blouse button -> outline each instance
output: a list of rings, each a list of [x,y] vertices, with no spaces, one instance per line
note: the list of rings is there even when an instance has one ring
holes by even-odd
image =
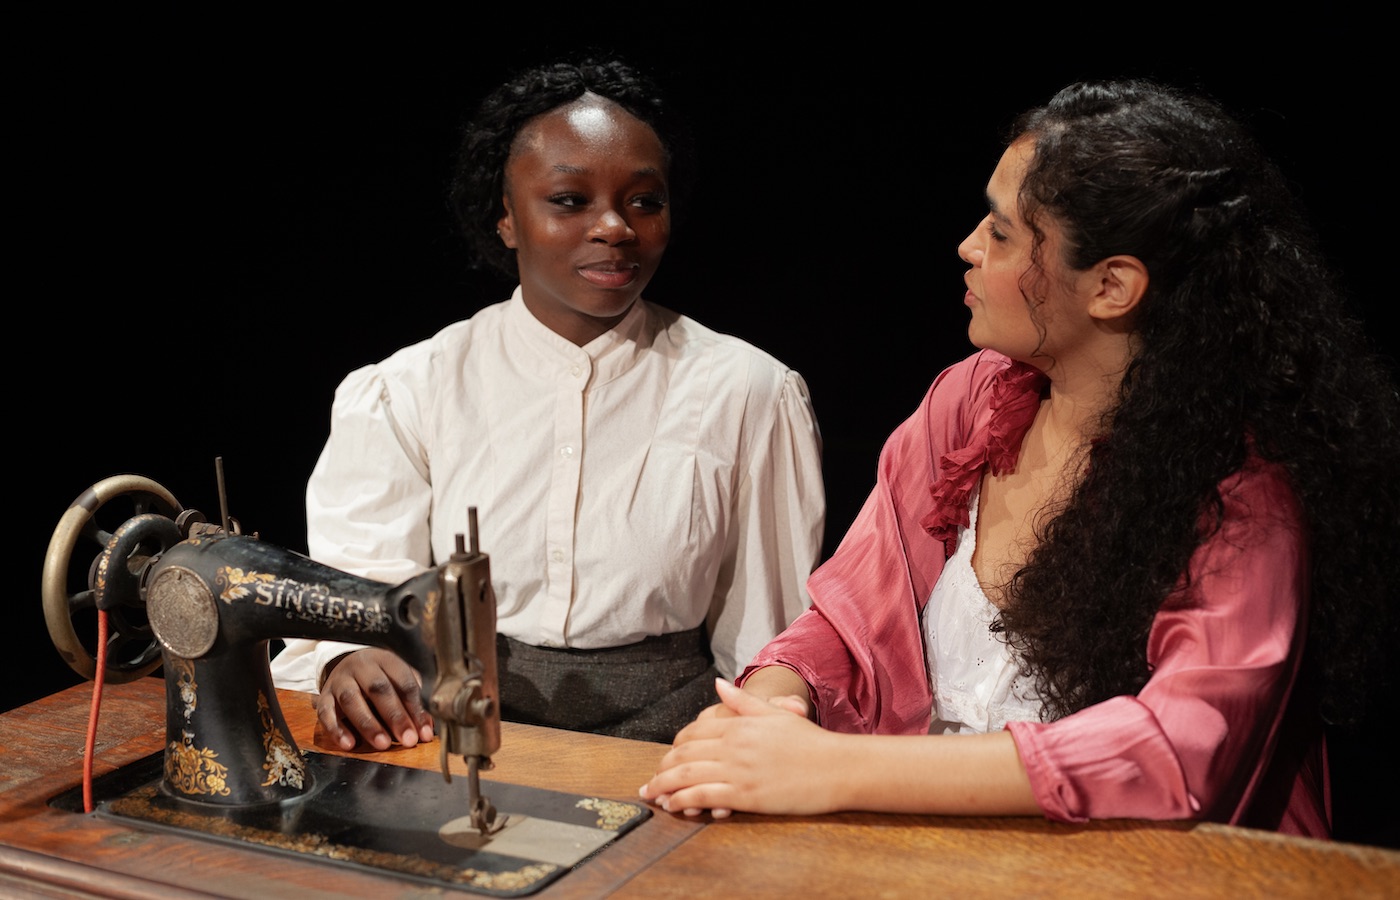
[[[559,451],[561,457],[566,460],[572,458],[574,452],[573,447],[569,445],[562,446]]]

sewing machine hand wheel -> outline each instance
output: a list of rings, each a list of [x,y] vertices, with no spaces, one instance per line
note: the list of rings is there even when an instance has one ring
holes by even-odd
[[[182,539],[174,518],[183,510],[172,494],[158,483],[138,475],[117,475],[93,485],[70,505],[52,536],[45,559],[42,590],[46,623],[55,647],[71,668],[90,681],[97,677],[97,660],[78,637],[74,619],[92,620],[91,635],[97,635],[97,609],[107,610],[108,626],[104,680],[115,683],[129,682],[152,672],[162,661],[160,646],[147,619],[139,582],[145,566]],[[71,578],[83,552],[80,543],[97,554],[75,580]],[[75,591],[69,587],[76,582],[85,585]],[[102,512],[105,524],[97,519]]]

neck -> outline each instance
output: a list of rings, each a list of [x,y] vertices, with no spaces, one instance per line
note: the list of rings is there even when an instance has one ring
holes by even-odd
[[[581,314],[545,323],[554,331],[577,346],[582,347],[611,330],[625,317],[625,313],[616,317],[600,318]]]
[[[530,297],[522,295],[524,304],[534,317],[552,331],[579,347],[584,346],[614,328],[625,318],[632,308],[631,304],[621,312],[610,316],[594,316],[577,310],[563,309],[556,307],[541,307],[531,301]]]
[[[1100,435],[1102,417],[1117,404],[1123,376],[1132,358],[1130,342],[1125,336],[1122,340],[1106,341],[1095,347],[1093,351],[1059,359],[1044,369],[1050,380],[1050,390],[1043,412],[1047,426],[1068,438],[1073,436],[1082,442]]]

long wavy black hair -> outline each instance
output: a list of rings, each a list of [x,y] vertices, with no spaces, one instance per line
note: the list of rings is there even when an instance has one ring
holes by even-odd
[[[1065,235],[1064,263],[1079,271],[1117,253],[1136,256],[1148,267],[1150,283],[1137,312],[1135,353],[1079,486],[1042,529],[1041,543],[1011,582],[1001,624],[1039,688],[1050,715],[1062,715],[1114,696],[1137,693],[1150,676],[1145,641],[1154,617],[1180,582],[1193,552],[1219,525],[1219,483],[1242,467],[1251,451],[1286,468],[1304,513],[1312,551],[1306,665],[1321,691],[1321,711],[1331,722],[1348,723],[1363,716],[1368,684],[1386,673],[1386,656],[1396,641],[1395,591],[1400,584],[1400,401],[1391,364],[1370,347],[1284,178],[1242,124],[1209,99],[1142,80],[1077,83],[1015,121],[1007,141],[1032,140],[1035,149],[1018,198],[1040,246],[1047,216]]]
[[[495,228],[505,212],[502,200],[506,165],[517,134],[534,118],[591,93],[611,100],[654,130],[668,158],[667,179],[674,233],[683,215],[694,178],[694,145],[690,127],[666,99],[658,82],[623,60],[586,58],[576,62],[553,62],[523,70],[488,94],[464,128],[448,199],[471,252],[473,266],[488,266],[513,279],[517,276],[515,251],[504,246]]]

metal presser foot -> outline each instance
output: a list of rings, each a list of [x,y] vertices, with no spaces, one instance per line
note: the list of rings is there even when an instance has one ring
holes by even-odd
[[[482,836],[488,836],[504,828],[509,818],[507,815],[498,817],[497,811],[489,799],[481,794],[479,779],[479,768],[480,762],[478,757],[468,757],[466,761],[468,766],[468,787],[470,802],[470,820],[472,825]]]

